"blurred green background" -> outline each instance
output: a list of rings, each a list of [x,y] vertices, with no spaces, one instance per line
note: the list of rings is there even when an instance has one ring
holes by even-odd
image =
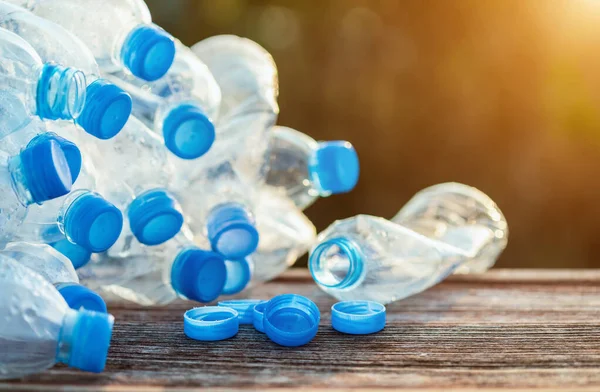
[[[438,182],[457,181],[477,187],[493,198],[504,212],[510,227],[509,245],[497,266],[507,267],[600,267],[600,242],[597,238],[600,218],[600,10],[600,0],[439,0],[435,1],[353,0],[147,0],[155,22],[189,45],[211,35],[230,33],[256,40],[273,54],[280,73],[280,124],[290,126],[319,139],[347,139],[356,146],[361,160],[361,180],[353,193],[320,200],[306,212],[320,231],[334,220],[362,213],[392,217],[416,191]]]

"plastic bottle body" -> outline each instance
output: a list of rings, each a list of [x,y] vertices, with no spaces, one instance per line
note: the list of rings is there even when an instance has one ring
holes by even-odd
[[[25,218],[27,211],[27,205],[32,203],[31,197],[25,187],[18,185],[23,183],[24,179],[22,174],[14,169],[15,162],[15,158],[10,158],[5,154],[0,154],[0,246],[4,245],[11,239],[22,223]]]
[[[399,212],[391,221],[409,228],[426,236],[450,244],[474,256],[456,271],[458,273],[482,273],[489,269],[495,262],[506,246],[508,241],[508,226],[506,220],[497,205],[487,195],[475,188],[457,183],[444,183],[427,188],[417,193]]]
[[[310,251],[309,266],[312,275],[319,287],[340,300],[372,300],[383,304],[408,297],[424,290],[441,281],[468,260],[469,255],[458,249],[439,241],[432,240],[404,227],[381,218],[365,215],[359,215],[348,219],[337,221],[318,236],[318,244]]]

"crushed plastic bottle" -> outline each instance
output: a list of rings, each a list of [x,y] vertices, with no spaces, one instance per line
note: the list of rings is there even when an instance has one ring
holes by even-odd
[[[93,55],[84,43],[62,27],[48,20],[41,18],[22,8],[0,0],[0,27],[9,30],[18,35],[30,44],[44,63],[54,63],[74,68],[84,73],[87,85],[85,103],[81,112],[76,121],[86,132],[101,139],[107,139],[112,137],[120,131],[131,113],[132,105],[130,96],[118,87],[100,78],[100,71]]]
[[[111,315],[82,309],[78,310],[71,309],[53,285],[41,276],[23,265],[5,256],[0,255],[0,297],[4,299],[0,304],[0,347],[0,379],[15,378],[43,371],[58,362],[90,372],[101,372],[104,368],[111,338],[114,319]]]
[[[395,222],[433,239],[441,241],[476,255],[457,269],[456,273],[483,273],[493,266],[507,245],[508,239],[508,226],[503,214],[494,201],[484,193],[473,187],[458,183],[444,183],[429,187],[417,193],[399,212],[391,221]]]
[[[266,185],[275,189],[293,200],[297,207],[303,210],[312,204],[317,198],[352,191],[359,179],[359,159],[353,146],[348,141],[336,141],[318,142],[309,136],[288,127],[274,126],[270,132],[269,151],[267,160],[268,166],[266,177]]]
[[[69,167],[65,155],[56,141],[52,140],[46,140],[25,148],[17,155],[9,155],[5,153],[0,153],[0,246],[7,243],[16,232],[26,216],[28,207],[35,203],[40,204],[44,202],[67,194],[71,189],[72,181]]]
[[[101,293],[107,293],[143,305],[164,305],[181,298],[202,302],[209,302],[217,298],[225,285],[226,277],[225,260],[219,254],[201,249],[190,241],[189,235],[181,233],[161,246],[140,248],[138,253],[130,255],[126,258],[108,257],[99,257],[78,270],[81,282],[87,286]]]
[[[73,120],[79,117],[84,105],[86,97],[85,87],[86,83],[85,75],[81,71],[51,63],[43,63],[40,57],[28,43],[17,35],[7,30],[0,28],[0,82],[2,89],[0,96],[0,106],[15,113],[7,118],[0,118],[0,138],[18,130],[28,122],[28,117],[35,115],[43,119],[60,119]],[[19,119],[22,123],[17,125],[15,121]]]
[[[84,42],[93,53],[102,71],[108,73],[118,71],[124,67],[134,75],[142,79],[151,81],[162,77],[171,66],[175,53],[175,45],[172,37],[157,26],[152,24],[150,12],[143,0],[8,0],[8,2],[25,8],[42,18],[50,20],[64,27]]]
[[[56,288],[71,308],[77,310],[83,306],[84,309],[101,312],[106,312],[106,304],[100,296],[87,288],[79,284],[79,279],[69,259],[49,245],[43,244],[33,244],[25,242],[14,242],[7,245],[0,253],[10,258],[31,269],[42,276]]]
[[[153,82],[147,82],[125,72],[119,72],[105,77],[128,91],[134,99],[134,115],[163,138],[165,145],[175,156],[185,160],[195,159],[205,154],[211,147],[215,139],[215,128],[212,122],[217,119],[221,96],[220,88],[205,64],[193,54],[190,49],[177,41],[176,45],[177,49],[174,63],[165,76]]]

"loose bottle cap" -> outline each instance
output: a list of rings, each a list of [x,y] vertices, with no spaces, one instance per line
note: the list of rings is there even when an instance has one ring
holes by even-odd
[[[265,332],[272,341],[280,345],[292,347],[304,345],[310,342],[315,336],[317,332],[320,320],[320,313],[316,304],[307,298],[300,295],[292,294],[285,294],[274,297],[270,300],[266,306],[263,319]]]
[[[264,315],[264,311],[268,302],[269,301],[264,301],[255,305],[253,309],[253,324],[256,330],[262,333],[264,333],[265,332],[264,327],[264,320],[263,322]]]
[[[263,301],[264,300],[252,299],[242,299],[238,300],[227,300],[218,302],[218,306],[222,307],[226,307],[234,309],[238,312],[239,318],[239,323],[243,325],[246,324],[252,324],[253,322],[254,306]]]
[[[184,333],[190,338],[203,341],[216,341],[230,338],[236,335],[239,329],[239,323],[237,311],[233,309],[219,306],[208,306],[190,309],[184,313]]]
[[[375,333],[380,331],[385,327],[386,321],[386,310],[385,306],[379,303],[371,301],[343,301],[333,305],[331,309],[331,319],[333,328],[342,333],[359,335]]]

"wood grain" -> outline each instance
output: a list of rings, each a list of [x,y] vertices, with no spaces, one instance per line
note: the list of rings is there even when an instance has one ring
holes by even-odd
[[[127,303],[109,303],[109,310],[117,317],[106,372],[98,375],[85,373],[59,365],[46,372],[20,380],[0,384],[0,390],[156,390],[204,387],[224,389],[283,389],[299,387],[314,389],[372,389],[385,388],[432,389],[515,390],[567,388],[574,390],[600,391],[600,271],[576,270],[495,270],[480,276],[457,276],[421,294],[388,306],[388,324],[383,332],[368,336],[352,336],[340,334],[331,328],[329,308],[335,301],[317,288],[305,271],[291,271],[276,281],[251,289],[247,297],[266,299],[278,294],[289,292],[306,295],[317,303],[323,315],[318,335],[310,344],[299,348],[279,347],[249,326],[242,326],[237,336],[225,341],[208,343],[191,340],[184,335],[182,313],[194,305],[181,301],[168,306],[143,308]]]

